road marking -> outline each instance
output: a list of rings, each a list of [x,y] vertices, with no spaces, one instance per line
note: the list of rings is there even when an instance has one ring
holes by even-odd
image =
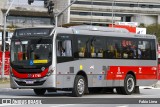
[[[118,107],[130,107],[127,105],[123,105],[121,106],[115,106]]]
[[[59,107],[70,106],[74,106],[76,104],[65,104],[63,105],[53,105],[55,106],[52,105],[51,107]]]
[[[11,104],[0,104],[0,106],[9,106],[13,104]]]
[[[150,86],[141,86],[138,88],[143,89],[160,89],[159,87],[157,88]]]
[[[19,105],[17,104],[0,104],[0,106],[4,107],[5,106],[10,106]]]
[[[5,89],[10,90],[12,88],[2,88]]]

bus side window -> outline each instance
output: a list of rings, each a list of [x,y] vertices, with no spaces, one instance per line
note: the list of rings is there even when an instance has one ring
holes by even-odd
[[[139,40],[138,45],[138,58],[141,59],[152,59],[152,60],[157,58],[154,56],[157,56],[153,53],[155,53],[155,45],[152,44],[155,44],[154,41],[144,40]]]
[[[90,47],[91,57],[96,58],[104,58],[105,57],[104,52],[105,48],[104,43],[105,42],[103,38],[104,37],[100,37],[96,36],[92,38],[91,39]]]
[[[120,52],[119,46],[120,42],[119,44],[120,41],[118,40],[114,40],[114,38],[110,38],[107,40],[106,47],[107,47],[106,52],[106,58],[111,59],[119,58],[120,54],[120,53],[119,50]]]
[[[72,47],[71,40],[57,40],[57,56],[66,57],[64,56],[68,57],[71,57],[72,55]]]
[[[84,58],[89,57],[88,53],[89,55],[88,51],[89,53],[88,47],[89,39],[85,38],[87,37],[82,38],[84,37],[79,37],[77,41],[78,43],[78,55],[80,58]]]
[[[138,52],[137,43],[134,39],[130,40],[132,39],[123,38],[121,42],[122,48],[121,46],[122,50],[122,58],[127,59],[136,59],[138,57],[138,53],[141,53],[139,52],[141,51]]]

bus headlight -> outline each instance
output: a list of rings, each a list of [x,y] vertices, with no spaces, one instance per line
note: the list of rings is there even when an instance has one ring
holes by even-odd
[[[54,71],[52,68],[47,74],[47,76],[50,76]]]

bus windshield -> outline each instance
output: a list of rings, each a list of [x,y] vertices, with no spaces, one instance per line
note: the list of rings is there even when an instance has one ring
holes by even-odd
[[[46,64],[50,62],[51,62],[52,56],[52,40],[50,39],[44,39],[40,38],[40,39],[22,40],[13,40],[11,44],[11,63],[17,65],[33,65]]]

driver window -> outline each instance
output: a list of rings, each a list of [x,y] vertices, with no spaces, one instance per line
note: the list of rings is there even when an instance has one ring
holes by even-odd
[[[62,57],[71,57],[72,55],[72,51],[71,40],[57,40],[57,44],[56,42],[57,46],[56,44],[57,48],[57,56]]]

